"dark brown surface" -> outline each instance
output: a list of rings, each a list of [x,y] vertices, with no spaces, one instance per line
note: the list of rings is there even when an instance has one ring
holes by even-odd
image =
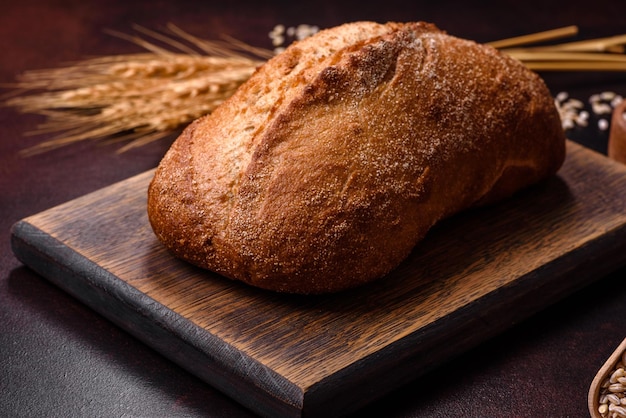
[[[116,146],[85,143],[22,160],[16,153],[23,147],[37,142],[41,137],[21,137],[41,119],[0,108],[0,220],[4,237],[0,242],[0,410],[7,416],[250,416],[251,413],[169,361],[26,268],[11,254],[8,228],[18,220],[156,166],[169,144],[166,140],[121,155],[115,153]],[[392,20],[431,20],[452,34],[484,41],[577,23],[585,36],[606,36],[625,32],[626,18],[620,1],[578,2],[514,2],[510,4],[485,2],[476,7],[464,2],[426,2],[422,4],[396,2],[348,3],[320,2],[259,5],[254,2],[224,2],[217,6],[208,2],[132,2],[102,1],[97,4],[75,1],[38,2],[4,1],[0,18],[0,83],[10,83],[19,71],[53,66],[86,56],[136,51],[136,47],[102,33],[106,27],[127,32],[133,23],[156,29],[171,21],[199,36],[214,37],[223,32],[257,45],[270,47],[267,33],[277,23],[292,25],[307,23],[328,26],[355,19]],[[441,417],[446,416],[585,416],[588,386],[600,366],[625,337],[626,293],[623,268],[538,314],[379,401],[357,415]],[[626,95],[626,74],[546,74],[545,78],[553,92],[564,90],[583,100],[593,93],[610,90]],[[607,134],[592,127],[571,132],[571,138],[604,152]]]

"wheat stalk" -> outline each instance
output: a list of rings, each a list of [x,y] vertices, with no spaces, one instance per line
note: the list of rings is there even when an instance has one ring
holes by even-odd
[[[92,58],[61,68],[30,71],[21,75],[13,87],[23,91],[42,90],[32,94],[22,94],[8,99],[5,103],[23,112],[45,115],[45,121],[29,134],[57,133],[53,138],[24,151],[27,156],[88,139],[124,140],[128,143],[119,150],[124,151],[166,136],[177,128],[201,116],[211,112],[233,93],[272,53],[266,50],[249,46],[230,38],[222,42],[201,40],[169,24],[168,29],[176,38],[138,27],[134,28],[152,38],[165,44],[165,48],[141,38],[113,32],[117,36],[127,39],[145,48],[149,52]]]
[[[166,33],[160,33],[138,26],[133,28],[143,36],[134,36],[118,32],[108,32],[145,48],[145,53],[108,56],[84,60],[61,68],[30,71],[21,75],[12,87],[19,93],[39,91],[31,94],[21,94],[5,100],[4,104],[24,112],[44,115],[47,119],[29,134],[56,133],[52,138],[24,151],[27,156],[83,140],[106,138],[111,141],[126,141],[120,152],[145,144],[163,137],[195,119],[211,112],[234,93],[239,86],[249,78],[256,68],[283,48],[272,51],[248,45],[230,37],[225,37],[220,41],[210,41],[198,38],[169,23]],[[626,71],[626,60],[623,54],[626,35],[546,46],[533,46],[529,45],[575,35],[579,31],[575,25],[492,42],[491,45],[516,58],[532,69],[539,71]],[[269,35],[275,47],[281,47],[287,35],[299,40],[318,31],[316,26],[303,25],[285,30],[282,25],[277,25]]]

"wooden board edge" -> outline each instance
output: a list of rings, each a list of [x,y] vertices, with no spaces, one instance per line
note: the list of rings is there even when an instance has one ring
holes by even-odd
[[[444,317],[418,331],[330,376],[307,390],[304,402],[304,416],[312,417],[339,416],[353,412],[432,371],[437,367],[472,349],[557,302],[579,291],[597,280],[626,266],[626,224],[578,248],[527,274],[509,285],[490,293],[455,312],[453,317]],[[599,258],[588,255],[597,253],[597,247],[606,250]],[[439,332],[442,327],[446,329],[446,333]],[[552,277],[547,282],[544,277]]]
[[[256,413],[270,417],[301,417],[303,404],[303,391],[284,377],[192,323],[136,289],[25,220],[15,222],[11,229],[11,248],[18,260],[90,308],[167,358]],[[256,378],[263,375],[263,381]]]

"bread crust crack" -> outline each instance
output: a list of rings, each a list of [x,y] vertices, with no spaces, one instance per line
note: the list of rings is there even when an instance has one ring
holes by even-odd
[[[536,74],[490,47],[453,37],[426,23],[390,23],[356,22],[329,29],[296,43],[261,67],[233,96],[211,114],[192,123],[175,142],[159,166],[148,192],[148,217],[158,238],[177,256],[199,266],[252,285],[281,292],[302,293],[337,292],[381,278],[395,268],[438,221],[466,209],[504,199],[519,190],[555,174],[564,160],[565,138],[550,92]]]

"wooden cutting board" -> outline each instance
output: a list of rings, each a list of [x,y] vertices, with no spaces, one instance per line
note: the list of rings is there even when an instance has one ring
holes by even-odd
[[[198,269],[172,257],[155,239],[146,217],[146,192],[152,170],[15,223],[11,239],[15,254],[25,264],[180,365],[258,413],[267,416],[328,416],[351,412],[525,318],[626,263],[626,167],[570,141],[567,161],[558,176],[495,206],[466,212],[437,226],[402,265],[384,280],[341,294],[311,297],[275,294],[243,285]]]

